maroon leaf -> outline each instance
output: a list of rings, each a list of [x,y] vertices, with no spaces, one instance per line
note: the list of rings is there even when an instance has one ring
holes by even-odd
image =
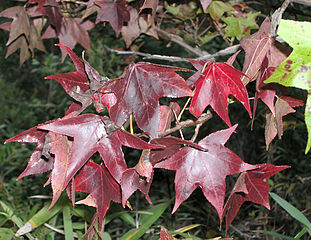
[[[66,174],[68,166],[69,161],[69,152],[72,144],[73,143],[68,140],[66,136],[52,133],[53,132],[49,132],[49,136],[51,137],[50,149],[50,153],[54,154],[55,156],[54,164],[53,169],[51,175],[51,182],[53,193],[53,198],[51,203],[50,208],[54,205],[60,196],[63,190],[63,186],[66,179]]]
[[[158,132],[160,132],[170,128],[172,122],[177,119],[177,117],[180,111],[180,106],[175,102],[171,102],[169,106],[165,105],[161,105],[160,108],[160,119],[159,123]]]
[[[264,60],[264,58],[268,58],[268,67],[276,67],[287,57],[280,49],[275,39],[270,37],[271,23],[268,16],[261,25],[260,29],[255,33],[250,36],[242,38],[240,42],[241,46],[245,51],[245,59],[243,68],[243,72],[251,78],[249,79],[245,78],[243,80],[245,86],[249,81],[251,79],[254,79]]]
[[[117,102],[109,111],[111,119],[120,127],[127,119],[132,112],[139,127],[146,132],[148,132],[152,137],[156,137],[160,119],[159,98],[165,96],[175,98],[187,96],[191,96],[192,92],[187,85],[182,77],[178,75],[175,71],[182,71],[183,69],[176,67],[172,67],[141,62],[142,63],[132,64],[127,67],[122,77],[109,89],[116,94]]]
[[[94,153],[98,151],[108,169],[114,178],[119,182],[120,182],[123,173],[126,169],[126,164],[123,156],[122,145],[139,149],[149,149],[163,147],[161,146],[147,143],[131,134],[117,130],[108,118],[99,116],[94,114],[85,114],[71,118],[58,120],[50,124],[40,126],[40,129],[48,130],[57,133],[73,137],[74,141],[69,156],[68,165],[66,175],[66,179],[62,188],[63,191],[68,183],[79,170],[89,159]]]
[[[256,91],[254,99],[253,116],[252,123],[252,127],[253,129],[254,118],[255,120],[255,115],[257,107],[258,99],[260,98],[268,107],[273,115],[274,116],[275,116],[275,112],[274,101],[276,95],[275,84],[265,84],[264,81],[269,78],[274,71],[275,69],[274,67],[270,67],[266,68],[266,67],[262,69],[261,69],[259,77],[257,78],[256,85]]]
[[[192,147],[201,150],[206,151],[207,149],[191,141],[187,140],[185,140],[171,136],[167,136],[167,137],[152,139],[150,143],[154,144],[163,145],[166,147],[163,149],[152,150],[150,153],[150,162],[154,165],[160,161],[164,159],[166,159],[170,157],[176,153],[184,146]]]
[[[226,222],[226,232],[230,225],[237,214],[242,204],[246,201],[251,201],[255,203],[260,204],[270,210],[269,199],[269,185],[266,180],[266,179],[287,168],[290,166],[275,166],[271,164],[258,164],[256,169],[241,173],[229,197],[225,206]]]
[[[34,19],[32,22],[23,6],[16,6],[14,7],[8,8],[0,13],[0,17],[13,18],[13,20],[11,23],[7,23],[1,24],[1,28],[10,31],[8,42],[7,41],[8,49],[6,54],[6,58],[18,49],[20,49],[20,65],[32,55],[34,54],[34,47],[44,52],[46,51],[42,41],[40,37],[41,32],[44,25],[44,19]]]
[[[97,4],[100,8],[100,9],[97,16],[96,23],[100,22],[101,21],[107,21],[109,22],[116,33],[116,37],[117,36],[119,35],[124,22],[128,22],[130,20],[130,16],[126,6],[126,4],[125,0],[119,0],[115,1],[109,0],[95,0],[96,6]]]
[[[270,144],[274,138],[275,138],[277,134],[279,138],[281,138],[283,134],[283,117],[291,113],[295,112],[295,110],[290,106],[296,107],[304,105],[304,102],[300,100],[289,97],[285,96],[287,97],[284,97],[278,98],[275,104],[275,116],[269,112],[266,116],[265,136],[266,144],[266,149],[268,150]]]
[[[122,204],[124,208],[125,206],[127,201],[130,196],[138,189],[144,194],[147,201],[151,204],[151,201],[148,194],[151,185],[151,181],[147,182],[145,178],[144,180],[139,174],[135,168],[131,168],[124,171],[122,177],[121,183],[122,193]],[[153,175],[152,173],[151,180]]]
[[[67,94],[72,90],[72,88],[77,86],[82,89],[81,90],[85,92],[86,91],[90,88],[89,86],[89,82],[86,75],[83,62],[70,48],[62,44],[58,44],[56,45],[62,48],[66,51],[73,62],[76,69],[76,71],[74,72],[51,75],[44,78],[47,79],[53,79],[59,82],[63,87]]]
[[[123,38],[125,42],[127,47],[129,47],[136,38],[140,36],[140,34],[144,33],[153,37],[158,38],[157,33],[155,29],[154,23],[154,19],[152,19],[152,16],[143,14],[139,15],[138,11],[134,8],[130,8],[129,12],[130,18],[129,22],[125,25],[122,27],[121,32]]]
[[[64,16],[62,25],[59,33],[55,32],[57,31],[50,26],[49,26],[41,38],[44,39],[54,38],[58,38],[61,45],[63,45],[67,46],[71,49],[73,49],[77,43],[81,44],[84,48],[89,50],[90,49],[89,36],[87,31],[93,28],[94,27],[94,23],[88,20],[87,20],[83,22],[83,20],[79,18],[73,18],[65,17]],[[62,55],[62,61],[64,61],[68,51],[64,49],[61,49]]]
[[[216,209],[220,219],[222,218],[226,184],[225,180],[227,175],[235,174],[256,168],[255,167],[244,162],[235,154],[227,148],[224,145],[228,139],[235,130],[237,126],[236,124],[235,126],[209,135],[200,141],[199,145],[209,150],[207,151],[202,151],[194,148],[186,147],[183,148],[168,159],[156,164],[155,167],[160,168],[164,168],[170,170],[176,170],[175,183],[175,188],[176,196],[173,214],[184,200],[185,201],[198,186],[200,186],[206,198]]]
[[[49,148],[48,143],[46,140],[47,132],[39,129],[37,128],[41,125],[34,127],[33,127],[5,141],[5,144],[11,142],[18,142],[37,143],[36,149],[35,150],[32,154],[30,158],[27,166],[25,170],[18,176],[17,180],[18,180],[26,176],[43,173],[48,171],[52,169],[53,167],[53,158],[51,157],[44,157],[42,152],[47,153]],[[52,122],[51,120],[49,123]]]
[[[97,213],[99,221],[99,228],[102,229],[102,222],[105,215],[109,207],[111,201],[120,203],[121,199],[120,186],[111,175],[108,171],[105,166],[96,164],[90,160],[81,170],[76,177],[74,182],[76,191],[80,191],[90,193],[90,195],[95,201],[97,209]]]
[[[37,4],[29,9],[28,12],[31,17],[46,16],[47,16],[52,25],[56,28],[56,33],[59,33],[61,28],[63,17],[59,10],[59,6],[55,0],[30,0],[24,5]]]
[[[231,66],[225,63],[212,63],[208,65],[195,83],[195,93],[192,99],[190,107],[190,111],[193,115],[197,117],[201,115],[201,114],[209,104],[219,116],[230,126],[231,126],[230,120],[228,114],[228,97],[230,93],[241,102],[248,112],[251,118],[251,113],[250,106],[248,98],[248,93],[240,78],[244,74]]]

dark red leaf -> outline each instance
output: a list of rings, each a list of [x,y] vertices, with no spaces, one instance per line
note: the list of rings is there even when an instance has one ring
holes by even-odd
[[[68,166],[66,176],[62,190],[64,190],[68,183],[79,170],[89,159],[94,153],[98,151],[108,169],[114,178],[119,182],[120,182],[123,173],[126,169],[126,164],[123,156],[122,145],[139,149],[149,149],[163,147],[161,146],[147,143],[131,134],[117,130],[114,125],[110,122],[108,118],[99,116],[94,114],[86,114],[75,117],[58,120],[50,124],[40,126],[40,129],[48,130],[57,133],[73,137],[74,141],[69,155]]]
[[[226,222],[226,232],[230,225],[237,214],[242,204],[246,201],[251,201],[255,203],[260,204],[270,210],[269,199],[269,185],[266,180],[266,179],[287,168],[290,166],[277,166],[270,164],[258,164],[256,169],[244,172],[240,175],[229,197],[225,206]]]
[[[220,219],[222,218],[226,184],[225,180],[227,175],[235,174],[256,168],[255,167],[244,162],[235,154],[227,148],[224,145],[228,139],[235,130],[237,126],[236,124],[235,126],[224,130],[213,133],[201,140],[198,144],[209,151],[202,151],[194,148],[186,147],[183,148],[168,159],[156,164],[155,167],[160,168],[164,168],[170,170],[176,170],[175,183],[175,188],[176,196],[173,214],[184,200],[185,201],[197,187],[201,187],[204,195],[206,198],[216,209]]]
[[[90,43],[89,36],[87,31],[91,29],[95,26],[93,22],[89,21],[90,20],[83,21],[83,19],[78,18],[74,18],[64,17],[62,25],[59,33],[57,33],[55,29],[50,26],[48,27],[42,37],[41,36],[42,39],[57,38],[59,39],[59,44],[67,46],[71,49],[73,49],[77,43],[81,44],[85,49],[90,50]],[[62,61],[64,60],[66,56],[68,51],[64,49],[61,49],[62,55]]]
[[[245,86],[249,81],[251,79],[254,79],[264,60],[266,57],[268,60],[268,67],[276,67],[287,57],[280,49],[275,39],[270,37],[271,23],[268,16],[261,25],[260,29],[255,33],[247,37],[242,38],[240,42],[241,46],[245,51],[245,59],[243,68],[243,72],[250,77],[250,79],[246,78],[243,79]]]
[[[86,75],[83,62],[70,48],[66,46],[61,44],[56,45],[62,48],[66,51],[73,62],[76,69],[76,71],[74,72],[51,75],[44,78],[47,79],[53,79],[59,82],[63,87],[67,94],[69,94],[69,93],[73,87],[77,86],[82,89],[81,90],[85,92],[86,91],[90,88],[89,86],[89,82]]]
[[[241,102],[248,112],[251,118],[251,113],[247,90],[243,84],[240,77],[244,75],[244,74],[231,66],[225,63],[212,64],[207,65],[205,69],[198,79],[195,83],[195,93],[192,99],[190,107],[190,111],[193,115],[197,117],[201,115],[205,108],[209,105],[213,108],[216,113],[231,127],[231,123],[228,114],[228,97],[230,93]]]
[[[80,191],[90,193],[90,195],[95,201],[97,209],[97,213],[99,221],[99,228],[102,229],[102,222],[105,215],[109,207],[111,201],[120,203],[121,199],[120,186],[111,175],[108,171],[104,165],[99,165],[91,161],[89,161],[81,170],[76,177],[74,182],[76,191]]]
[[[72,143],[68,140],[66,136],[58,134],[54,134],[53,132],[49,132],[49,136],[51,137],[50,148],[50,153],[54,154],[55,157],[53,169],[51,175],[51,182],[53,193],[53,198],[51,203],[50,208],[54,205],[60,196],[63,190],[63,186],[66,179],[66,174],[69,162],[69,154]]]
[[[96,6],[97,4],[100,8],[100,9],[97,16],[96,23],[97,23],[101,21],[107,21],[109,22],[116,33],[116,37],[117,36],[119,35],[124,22],[128,22],[130,20],[130,16],[127,8],[125,0],[119,0],[115,1],[109,0],[95,0]]]
[[[127,119],[132,112],[139,127],[146,132],[148,132],[152,137],[156,137],[158,129],[160,117],[159,98],[165,96],[175,98],[187,96],[191,96],[192,92],[187,85],[183,78],[174,71],[181,71],[186,70],[177,67],[173,67],[141,62],[136,64],[132,64],[127,67],[123,75],[110,89],[114,93],[117,98],[117,102],[109,111],[111,119],[120,127]]]
[[[50,22],[55,28],[57,33],[59,33],[61,28],[63,17],[59,9],[59,7],[56,1],[54,0],[30,0],[24,5],[36,4],[35,6],[28,8],[28,12],[31,17],[46,16],[47,16]]]
[[[20,142],[33,143],[37,143],[36,149],[35,150],[32,154],[30,158],[27,166],[25,170],[18,176],[17,180],[18,180],[26,176],[43,173],[48,171],[52,169],[53,167],[53,158],[49,157],[46,157],[42,156],[44,150],[44,152],[48,152],[49,148],[48,143],[46,140],[47,132],[39,129],[37,128],[41,125],[34,127],[33,127],[5,141],[5,144],[11,142]],[[51,121],[47,123],[51,123],[53,121]]]

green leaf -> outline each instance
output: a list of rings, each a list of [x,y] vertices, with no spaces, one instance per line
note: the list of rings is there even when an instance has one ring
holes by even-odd
[[[63,214],[64,230],[65,240],[72,240],[74,239],[73,234],[73,230],[71,218],[71,213],[70,208],[69,206],[65,206],[63,209]]]
[[[0,204],[2,208],[7,214],[7,218],[11,220],[13,222],[19,227],[22,227],[23,226],[23,222],[20,218],[15,215],[13,209],[8,205],[2,201],[0,201]],[[35,238],[31,235],[28,233],[26,235],[29,239],[34,240]]]
[[[146,233],[155,221],[160,217],[170,204],[172,200],[170,200],[166,202],[161,204],[156,205],[147,210],[150,214],[146,214],[141,216],[140,223],[141,221],[141,225],[137,230],[137,228],[129,230],[127,233],[122,236],[121,240],[136,240],[138,239]]]
[[[304,216],[302,212],[300,211],[295,207],[279,196],[277,194],[270,192],[269,194],[284,210],[294,218],[297,220],[310,230],[311,230],[311,224],[308,219]]]
[[[0,239],[10,240],[13,239],[14,235],[15,234],[13,230],[8,228],[0,228]]]
[[[264,83],[278,83],[284,86],[290,87],[294,87],[304,89],[309,92],[306,106],[305,115],[305,122],[307,126],[308,136],[308,140],[305,152],[306,153],[310,150],[311,144],[311,101],[310,97],[311,87],[311,41],[311,22],[302,22],[290,20],[284,20],[282,19],[279,26],[278,31],[278,35],[290,45],[293,49],[293,50],[289,57],[276,68],[274,73]]]
[[[229,4],[231,3],[225,3],[221,1],[212,1],[208,7],[206,11],[206,12],[210,14],[210,15],[214,20],[219,21],[221,17],[222,17],[224,13],[230,11],[234,11],[235,9]]]
[[[66,196],[67,195],[62,195],[61,197],[54,206],[50,209],[49,208],[50,204],[45,205],[42,209],[37,212],[25,225],[21,224],[20,228],[17,233],[17,234],[22,235],[29,232],[43,224],[50,220],[53,217],[61,211],[64,207],[65,206],[69,204],[69,202]]]
[[[250,31],[253,29],[257,29],[258,27],[257,22],[256,24],[256,19],[260,12],[253,12],[255,13],[250,12],[240,17],[236,17],[232,16],[228,17],[222,19],[227,25],[225,29],[225,38],[231,37],[235,37],[239,40],[243,37],[250,35]]]
[[[280,239],[291,240],[295,240],[295,238],[286,236],[281,234],[269,231],[261,230],[255,230],[252,232],[257,232],[262,233],[268,235],[272,235],[270,236],[276,237]]]

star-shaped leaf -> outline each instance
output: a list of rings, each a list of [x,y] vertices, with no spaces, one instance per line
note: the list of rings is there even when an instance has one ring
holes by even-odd
[[[258,31],[250,36],[241,39],[240,43],[245,52],[245,58],[244,62],[243,71],[246,75],[250,76],[250,79],[244,78],[243,81],[245,84],[249,82],[249,80],[254,79],[259,69],[261,69],[265,58],[267,58],[267,62],[266,67],[277,67],[286,57],[285,53],[281,50],[280,45],[276,42],[274,38],[270,37],[271,23],[268,16],[261,25]]]
[[[184,71],[185,69],[180,68],[141,62],[136,64],[132,64],[127,67],[122,77],[109,89],[114,93],[117,98],[116,104],[109,111],[111,119],[120,127],[127,119],[132,112],[140,129],[148,133],[153,137],[156,137],[158,129],[160,117],[159,98],[165,96],[175,98],[187,96],[191,96],[192,92],[187,85],[184,79],[174,71]]]
[[[44,52],[46,51],[40,36],[42,29],[45,23],[44,19],[37,19],[31,20],[26,11],[24,7],[20,6],[17,6],[6,9],[0,13],[0,17],[13,18],[13,20],[10,24],[5,23],[0,25],[0,28],[10,31],[9,39],[6,45],[8,46],[8,50],[6,54],[6,58],[18,49],[20,49],[20,65],[22,65],[30,56],[34,54],[34,47]]]
[[[104,165],[99,165],[91,161],[89,161],[79,172],[74,181],[75,189],[76,191],[80,191],[90,193],[90,195],[95,201],[97,210],[97,214],[99,221],[99,228],[102,229],[102,222],[105,215],[109,207],[111,201],[119,203],[121,202],[121,198],[120,187],[119,185],[111,175],[107,169]]]
[[[37,143],[36,149],[32,154],[30,158],[27,166],[25,170],[18,176],[17,180],[18,180],[26,176],[43,173],[48,171],[53,168],[53,158],[47,155],[49,148],[49,142],[46,138],[48,132],[38,129],[38,126],[29,129],[5,141],[5,144],[11,142]]]
[[[305,111],[305,120],[308,132],[308,140],[305,152],[306,154],[308,152],[311,146],[311,100],[310,96],[311,88],[310,76],[311,68],[311,23],[307,22],[301,22],[289,20],[281,20],[278,30],[278,35],[288,43],[293,49],[293,51],[287,59],[285,60],[277,67],[272,75],[265,83],[278,83],[284,86],[291,87],[295,87],[307,90],[309,94],[308,95]]]
[[[176,197],[173,212],[175,212],[182,202],[186,200],[196,188],[200,186],[206,199],[215,207],[220,218],[222,218],[226,184],[225,180],[227,175],[235,174],[256,168],[255,167],[244,162],[235,154],[227,148],[224,145],[236,128],[237,124],[235,126],[224,130],[213,133],[201,140],[198,144],[209,150],[203,151],[194,148],[186,147],[183,148],[168,159],[156,164],[155,167],[160,168],[164,168],[170,170],[176,170],[175,183],[175,187]]]
[[[248,112],[251,118],[251,113],[247,90],[243,84],[240,77],[245,75],[233,67],[225,63],[209,63],[203,72],[194,84],[195,86],[195,93],[192,99],[190,107],[190,111],[193,115],[197,117],[201,115],[205,108],[209,105],[213,108],[216,113],[230,126],[231,126],[230,120],[228,114],[228,97],[230,93],[237,99],[241,102]]]
[[[94,114],[86,114],[66,119],[58,120],[50,124],[42,125],[39,128],[75,138],[74,139],[69,155],[69,157],[65,180],[62,189],[63,191],[72,178],[90,158],[95,152],[99,152],[106,166],[114,178],[119,182],[120,182],[123,172],[127,169],[122,150],[122,145],[139,149],[144,149],[161,148],[162,146],[147,143],[135,136],[117,129],[110,121],[108,118],[99,116]]]
[[[283,117],[296,111],[292,108],[295,107],[302,106],[305,104],[302,101],[294,98],[289,97],[285,97],[281,96],[283,97],[278,98],[275,104],[275,115],[272,113],[268,113],[266,116],[265,136],[266,144],[266,149],[268,150],[271,142],[276,136],[277,134],[280,139],[282,137],[283,133]]]
[[[117,37],[119,35],[124,22],[128,22],[130,20],[130,16],[128,10],[126,6],[126,1],[124,0],[119,0],[115,1],[109,0],[95,0],[96,6],[97,4],[100,8],[96,19],[96,23],[100,22],[101,21],[108,21],[113,29],[116,33]]]
[[[256,23],[256,17],[261,13],[259,12],[250,12],[239,17],[231,16],[221,19],[228,25],[225,28],[225,38],[232,37],[236,37],[239,41],[242,37],[250,35],[249,34],[252,29],[256,29],[259,27]]]
[[[63,17],[60,11],[59,6],[55,0],[30,0],[24,5],[26,6],[31,5],[35,5],[29,8],[28,7],[28,12],[31,17],[46,16],[47,16],[50,22],[55,28],[57,33],[59,33],[61,28]]]
[[[258,164],[256,169],[241,173],[226,203],[224,212],[226,213],[226,231],[237,214],[242,204],[246,201],[251,201],[255,203],[260,204],[270,210],[269,199],[269,185],[266,180],[266,179],[287,168],[290,166],[277,166],[270,164]]]
[[[91,29],[95,26],[93,22],[89,21],[90,20],[83,21],[83,19],[77,18],[73,18],[65,17],[64,16],[62,25],[59,33],[57,33],[55,29],[50,26],[48,27],[42,37],[41,36],[42,39],[57,38],[59,39],[59,43],[73,49],[77,43],[81,44],[82,47],[88,50],[90,50],[90,42],[89,35],[87,31]],[[62,60],[63,62],[67,54],[67,52],[65,49],[61,49],[62,55]]]

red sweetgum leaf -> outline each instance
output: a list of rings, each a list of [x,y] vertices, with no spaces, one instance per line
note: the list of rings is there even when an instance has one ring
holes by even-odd
[[[245,75],[241,72],[229,65],[225,63],[212,63],[206,66],[203,72],[194,84],[195,86],[195,92],[189,109],[192,114],[197,117],[201,115],[205,108],[209,105],[213,108],[216,113],[226,122],[228,126],[232,126],[228,115],[228,97],[231,93],[235,98],[239,100],[246,109],[251,117],[251,113],[247,90],[243,84],[240,77]]]
[[[269,114],[269,112],[266,116],[265,137],[266,143],[266,149],[268,150],[270,144],[274,138],[275,138],[277,134],[279,138],[281,138],[283,134],[283,117],[296,111],[292,108],[294,107],[303,106],[304,102],[300,100],[291,97],[285,96],[281,96],[283,97],[278,98],[275,104],[275,117],[273,114]]]
[[[107,117],[103,117],[93,114],[85,114],[67,119],[58,120],[50,124],[41,125],[40,128],[46,130],[72,137],[74,138],[73,144],[70,151],[66,176],[62,189],[63,191],[69,182],[74,176],[90,158],[95,152],[99,152],[106,166],[114,178],[119,182],[120,182],[123,172],[127,169],[122,150],[122,145],[139,149],[144,149],[161,148],[162,146],[147,143],[135,136],[117,129],[110,121]]]
[[[153,137],[156,137],[159,125],[160,115],[159,98],[164,96],[173,98],[177,98],[187,96],[191,96],[192,92],[187,85],[184,79],[174,71],[185,71],[185,69],[142,62],[135,64],[130,64],[126,69],[124,73],[109,90],[114,93],[117,98],[116,104],[110,108],[110,118],[120,127],[128,118],[132,112],[139,128],[148,133]]]
[[[28,8],[28,13],[31,17],[46,16],[47,16],[51,24],[55,27],[56,31],[56,33],[59,33],[61,28],[63,17],[59,9],[59,7],[56,1],[54,0],[29,0],[24,6],[36,4],[35,6]]]
[[[74,182],[76,191],[80,191],[90,193],[91,198],[95,201],[97,210],[97,214],[99,221],[99,229],[103,228],[102,227],[102,222],[104,217],[106,213],[109,208],[110,202],[113,201],[119,203],[121,202],[121,197],[120,186],[110,174],[107,169],[104,165],[99,165],[91,161],[89,161],[81,170],[75,178]]]
[[[250,79],[246,78],[242,79],[245,85],[252,79],[254,79],[264,60],[264,58],[268,58],[268,67],[277,67],[284,59],[285,61],[286,56],[280,48],[279,44],[275,40],[274,38],[270,37],[271,23],[268,16],[261,25],[257,32],[247,37],[242,38],[240,42],[241,46],[244,50],[246,54],[245,55],[244,65],[243,68],[243,72],[250,77]]]
[[[150,153],[150,162],[154,165],[162,160],[166,159],[170,157],[176,153],[184,146],[192,147],[203,151],[207,151],[207,149],[189,140],[185,140],[171,136],[167,136],[165,137],[153,139],[149,143],[155,144],[162,145],[166,147],[162,149],[152,150]]]
[[[38,129],[38,126],[35,126],[7,140],[6,140],[4,144],[11,142],[37,143],[36,149],[35,150],[32,154],[29,160],[28,164],[26,168],[17,178],[17,180],[18,180],[26,176],[43,173],[48,171],[52,169],[53,167],[53,159],[52,157],[48,158],[44,158],[42,155],[42,151],[47,152],[48,148],[49,148],[48,144],[46,140],[47,131],[45,131]]]
[[[169,106],[165,105],[161,105],[160,108],[160,119],[159,123],[158,132],[164,131],[169,128],[170,128],[172,122],[177,119],[177,117],[180,111],[180,106],[175,102],[171,102]]]
[[[48,26],[48,27],[42,37],[41,36],[42,39],[57,38],[59,39],[59,43],[68,47],[72,50],[78,42],[82,47],[88,50],[90,50],[90,44],[89,35],[87,31],[91,29],[95,26],[94,23],[88,20],[84,21],[80,18],[73,18],[65,17],[64,16],[62,25],[59,33],[57,33],[55,29],[50,26]],[[62,55],[62,61],[64,61],[68,51],[64,49],[61,49]]]
[[[259,77],[257,78],[256,85],[256,91],[254,99],[253,114],[252,124],[252,128],[253,128],[254,118],[255,120],[255,115],[257,107],[258,99],[261,99],[267,106],[270,110],[273,115],[274,116],[275,116],[275,112],[274,101],[276,94],[275,85],[273,84],[265,84],[264,81],[269,78],[274,71],[276,69],[273,67],[269,67],[267,68],[261,69]]]
[[[182,202],[186,200],[196,188],[200,186],[206,199],[215,207],[220,219],[222,219],[226,185],[225,179],[227,175],[237,174],[238,173],[256,168],[256,166],[250,165],[242,161],[237,155],[227,148],[224,145],[231,135],[236,130],[237,125],[230,128],[213,133],[201,140],[198,144],[203,147],[209,150],[207,151],[202,151],[194,148],[184,147],[168,159],[156,164],[155,168],[164,168],[170,170],[176,170],[175,183],[175,189],[176,195],[173,213],[175,212]]]
[[[138,189],[144,194],[147,201],[151,204],[151,201],[148,194],[152,181],[147,182],[146,179],[143,179],[136,170],[135,168],[131,168],[124,171],[122,177],[121,183],[122,193],[122,204],[124,208],[127,202],[127,201],[132,194]],[[151,180],[153,175],[152,173]]]
[[[69,154],[72,143],[73,142],[70,142],[66,136],[50,132],[48,133],[51,138],[50,147],[50,153],[54,154],[55,156],[53,169],[51,175],[51,182],[53,193],[53,198],[51,203],[50,208],[54,205],[60,196],[63,190],[63,186],[66,179],[66,174],[68,166],[69,160]]]
[[[290,166],[277,166],[270,164],[258,164],[256,169],[244,172],[240,175],[228,199],[224,209],[224,213],[226,214],[226,232],[228,228],[237,214],[242,204],[246,201],[251,201],[255,203],[260,204],[270,210],[269,199],[269,185],[266,180],[266,179],[287,168]]]
[[[63,87],[67,94],[69,94],[69,93],[73,87],[77,86],[82,89],[82,91],[86,92],[90,87],[89,82],[86,75],[83,61],[68,47],[62,44],[56,44],[56,46],[58,46],[62,48],[66,51],[73,62],[76,69],[76,71],[74,72],[51,75],[44,78],[47,79],[53,79],[59,82]]]
[[[20,66],[34,53],[34,47],[44,52],[46,51],[40,36],[42,29],[45,23],[44,19],[35,19],[32,21],[29,17],[24,7],[20,6],[16,6],[14,7],[8,8],[0,13],[0,17],[14,18],[11,23],[7,23],[1,24],[1,28],[10,32],[9,38],[7,43],[8,49],[6,54],[6,58],[18,49],[20,49]]]
[[[76,100],[82,103],[82,111],[89,105],[93,102],[98,112],[102,111],[104,107],[107,107],[108,109],[116,103],[116,98],[113,93],[102,93],[99,88],[111,82],[108,78],[100,76],[98,72],[93,68],[89,64],[86,60],[82,61],[69,47],[61,44],[55,44],[60,47],[66,51],[73,62],[76,69],[76,72],[65,73],[47,76],[45,79],[54,79],[60,83],[63,87],[67,94]]]
[[[119,0],[115,1],[109,0],[95,0],[95,4],[99,6],[100,8],[96,20],[96,24],[99,22],[104,21],[102,22],[108,21],[113,29],[116,33],[116,37],[117,36],[119,35],[124,22],[128,22],[130,19],[130,15],[126,5],[126,1],[124,0]]]
[[[122,27],[121,32],[123,38],[126,44],[126,48],[130,46],[134,40],[140,36],[140,34],[144,33],[148,35],[153,37],[158,38],[157,33],[155,29],[154,23],[154,19],[152,19],[152,16],[148,15],[146,16],[145,14],[139,15],[138,11],[134,8],[130,8],[129,12],[130,18],[129,22],[125,25]]]

